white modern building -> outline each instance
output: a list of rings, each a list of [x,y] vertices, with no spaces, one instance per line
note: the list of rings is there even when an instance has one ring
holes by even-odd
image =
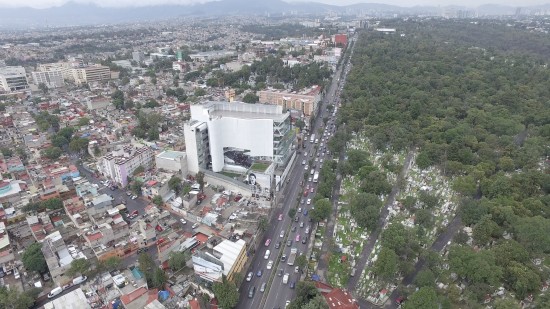
[[[219,172],[223,170],[226,163],[226,152],[238,152],[253,160],[270,161],[282,165],[286,164],[292,153],[292,144],[295,138],[295,133],[291,129],[290,114],[284,110],[282,106],[262,104],[250,104],[239,102],[210,102],[191,106],[191,120],[185,124],[184,129],[188,160],[188,168],[190,173],[197,173],[200,168],[210,169],[215,172]]]
[[[146,170],[151,167],[154,161],[154,153],[152,149],[147,146],[141,146],[127,145],[106,155],[98,162],[98,169],[101,174],[107,177],[123,187],[125,187],[128,183],[128,176],[132,176],[136,168],[143,166]]]
[[[30,88],[29,87],[26,77],[26,73],[24,68],[20,66],[6,66],[4,67],[0,67],[0,92],[13,92],[24,91]]]
[[[45,84],[49,88],[56,88],[64,86],[64,81],[62,71],[60,68],[55,70],[31,72],[33,80],[36,85],[42,84],[41,83]]]
[[[177,172],[184,176],[186,176],[188,172],[187,163],[187,156],[185,152],[175,151],[164,151],[155,157],[156,169],[163,169],[167,171],[173,172]]]

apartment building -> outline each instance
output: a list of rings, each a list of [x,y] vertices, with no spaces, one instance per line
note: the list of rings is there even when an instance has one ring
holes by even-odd
[[[63,76],[61,68],[55,70],[45,71],[41,71],[31,72],[33,80],[36,85],[45,84],[49,88],[57,88],[65,86]]]
[[[272,89],[260,91],[258,93],[260,103],[274,104],[282,107],[284,111],[291,109],[301,111],[304,115],[308,117],[316,115],[319,103],[321,99],[321,86],[313,86],[300,91],[278,90]]]
[[[100,160],[97,167],[99,172],[124,188],[128,183],[128,177],[133,175],[136,168],[142,166],[147,169],[153,166],[154,158],[154,152],[147,146],[141,146],[127,145],[106,155]]]
[[[25,69],[21,66],[7,66],[3,67],[0,67],[0,92],[8,93],[13,92],[17,92],[24,91],[29,89],[28,81],[27,81]]]
[[[111,77],[111,73],[109,67],[98,65],[93,66],[89,66],[81,68],[77,68],[72,70],[73,76],[75,83],[80,84],[86,83],[108,81]]]

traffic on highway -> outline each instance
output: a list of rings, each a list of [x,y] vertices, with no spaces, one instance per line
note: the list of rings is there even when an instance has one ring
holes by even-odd
[[[240,298],[237,308],[286,308],[295,295],[295,288],[302,275],[304,270],[295,265],[296,259],[299,255],[307,254],[314,222],[310,218],[309,213],[316,206],[311,202],[316,192],[319,172],[324,161],[332,159],[327,145],[330,138],[337,128],[335,124],[339,101],[337,97],[343,86],[345,78],[340,78],[343,72],[347,75],[349,62],[338,69],[324,99],[320,104],[318,114],[314,126],[303,139],[303,149],[299,151],[288,176],[288,181],[280,193],[282,197],[282,206],[275,209],[272,213],[271,223],[264,235],[263,243],[258,249],[246,274],[245,279],[240,287]],[[296,215],[292,218],[287,214],[292,207],[297,207]],[[334,104],[333,112],[328,112],[327,104]],[[326,124],[322,121],[326,116],[327,120]],[[303,177],[306,172],[308,177]]]

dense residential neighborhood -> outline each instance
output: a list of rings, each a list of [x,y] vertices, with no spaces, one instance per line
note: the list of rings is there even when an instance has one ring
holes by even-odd
[[[147,308],[405,308],[545,308],[549,307],[550,213],[548,68],[549,22],[540,9],[500,19],[449,9],[439,16],[367,12],[330,13],[312,17],[295,13],[267,16],[172,19],[127,24],[7,30],[0,34],[0,308]],[[530,44],[507,46],[517,38]]]

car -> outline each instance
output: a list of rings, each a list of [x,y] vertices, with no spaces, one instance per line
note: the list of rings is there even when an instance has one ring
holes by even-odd
[[[310,190],[310,193],[313,193],[314,192],[314,188],[313,186]]]
[[[249,272],[246,278],[246,281],[249,282],[250,282],[253,276],[253,273],[251,272]]]
[[[264,259],[268,260],[267,259],[269,258],[270,254],[270,250],[266,250],[265,254],[264,255]]]
[[[134,195],[130,198],[133,200],[137,199],[137,197],[138,196]]]
[[[265,283],[266,282],[262,283],[260,290],[261,293],[262,291],[262,294],[265,290],[267,284]]]
[[[305,165],[306,164],[306,160],[303,160],[302,163],[302,165]]]
[[[182,218],[181,217],[180,221],[184,226],[187,222]]]
[[[258,276],[256,277],[261,277],[262,275],[262,270],[258,270],[256,274]]]
[[[133,194],[129,191],[125,193],[127,194],[126,195],[129,197]]]
[[[323,163],[323,159],[322,158],[318,161],[322,164]]]
[[[405,303],[406,298],[403,296],[401,296],[397,298],[396,301],[395,301],[397,305],[401,305],[404,301]]]
[[[307,237],[303,237],[301,242],[303,243],[301,244],[306,244],[307,240]]]
[[[253,286],[249,288],[248,298],[253,298],[255,293],[256,288],[257,287]]]
[[[311,204],[311,199],[308,198],[306,204],[309,205]]]
[[[293,280],[290,284],[290,288],[293,289],[295,288],[295,283]]]
[[[280,238],[283,238],[285,233],[283,229],[280,233]]]
[[[305,199],[301,199],[301,204],[304,204],[305,203]]]
[[[300,241],[300,236],[298,233],[295,238],[295,241],[298,242]]]
[[[290,239],[288,240],[287,241],[287,245],[289,248],[292,244],[292,240]]]
[[[303,221],[299,223],[301,224],[299,225],[301,229],[302,228],[304,227],[304,222]]]
[[[62,293],[63,292],[63,288],[61,287],[57,287],[53,289],[52,289],[50,293],[46,296],[49,298],[52,298]]]
[[[307,164],[306,166],[305,164],[304,169],[307,171],[309,169]]]
[[[290,300],[287,300],[285,304],[285,308],[287,308],[289,305],[290,304]]]
[[[16,269],[18,268],[14,268],[13,275],[14,273],[14,277],[15,279],[19,279],[20,278],[20,274],[18,270]]]
[[[297,226],[293,226],[291,231],[294,232],[295,232],[297,228],[295,227]]]
[[[319,160],[316,156],[315,161],[316,162],[320,161]]]
[[[297,273],[299,272],[299,266],[295,266],[294,272]]]
[[[305,233],[308,234],[309,234],[310,228],[308,225],[305,230]]]
[[[199,223],[195,223],[192,225],[192,229],[197,229],[195,228],[199,227]]]
[[[275,248],[278,249],[280,248],[281,244],[280,240],[279,242],[276,243]]]
[[[273,264],[273,260],[270,260],[267,265],[267,268],[268,270],[272,269]]]
[[[278,221],[282,221],[283,219],[283,214],[279,214],[278,219]]]
[[[297,215],[294,219],[295,222],[298,222],[299,221],[299,217]]]
[[[264,244],[267,248],[270,244],[271,242],[271,239],[267,239]]]
[[[312,181],[312,177],[308,177],[308,181],[311,182]]]
[[[285,262],[287,257],[286,258],[286,254],[283,254],[281,257],[281,261],[284,262]]]
[[[308,209],[304,210],[303,215],[306,216],[308,215],[308,210],[306,210]]]
[[[143,248],[138,248],[137,253],[139,254],[143,252],[146,252],[150,249],[147,247],[141,247]]]
[[[283,274],[283,269],[279,269],[278,274],[278,276],[282,276]]]
[[[302,208],[300,208],[302,207],[298,208],[297,212],[300,213],[302,212]]]

